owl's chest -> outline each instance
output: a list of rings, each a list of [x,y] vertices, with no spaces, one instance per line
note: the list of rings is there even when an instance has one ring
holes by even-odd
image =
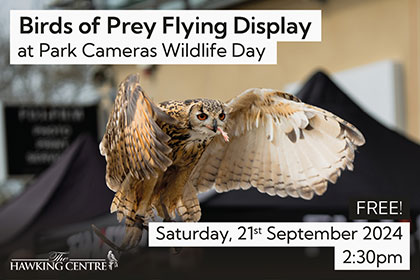
[[[168,143],[172,150],[169,156],[173,162],[173,165],[186,168],[193,167],[198,161],[201,157],[207,146],[210,143],[211,139],[206,138],[199,134],[197,134],[186,128],[182,127],[178,127],[171,125],[163,125],[162,130],[171,138]]]

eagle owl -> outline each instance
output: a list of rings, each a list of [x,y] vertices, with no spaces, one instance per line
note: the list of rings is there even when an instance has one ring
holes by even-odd
[[[141,238],[142,230],[155,213],[167,220],[174,219],[177,213],[184,221],[199,221],[201,213],[197,194],[215,188],[218,192],[255,187],[261,192],[274,196],[312,199],[314,195],[322,195],[327,189],[328,182],[335,183],[342,170],[352,170],[356,147],[365,143],[363,135],[351,124],[327,111],[304,103],[294,96],[271,89],[249,89],[225,103],[217,100],[199,99],[180,101],[168,101],[155,105],[140,87],[139,75],[130,75],[121,84],[100,147],[100,153],[106,157],[106,182],[108,187],[116,193],[111,205],[111,212],[116,212],[119,221],[125,218],[126,232],[122,247],[127,248],[135,246]]]

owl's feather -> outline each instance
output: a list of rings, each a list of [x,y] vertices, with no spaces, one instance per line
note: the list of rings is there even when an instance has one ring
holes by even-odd
[[[138,75],[130,75],[125,81],[121,83],[114,107],[109,119],[104,137],[100,145],[101,154],[105,156],[107,161],[107,167],[106,178],[107,184],[112,190],[117,191],[125,179],[129,174],[138,180],[150,179],[157,176],[158,171],[165,171],[172,163],[171,159],[167,157],[171,150],[167,143],[170,139],[156,123],[157,120],[172,124],[176,121],[163,112],[144,94],[140,86]]]
[[[130,75],[120,85],[117,97],[107,125],[105,134],[100,144],[100,153],[105,156],[107,162],[106,171],[106,182],[109,188],[116,192],[110,208],[111,213],[116,211],[119,222],[125,217],[126,231],[126,236],[123,243],[123,247],[132,247],[140,240],[142,231],[141,227],[143,222],[150,219],[151,202],[152,196],[158,177],[162,175],[173,162],[167,155],[173,150],[167,144],[170,139],[162,130],[156,122],[163,122],[174,125],[177,121],[165,113],[154,104],[143,92],[139,83],[139,75]]]
[[[326,191],[328,182],[335,183],[342,170],[347,168],[352,170],[355,149],[365,142],[363,135],[352,125],[329,112],[302,102],[294,96],[272,90],[262,89],[251,89],[231,100],[228,104],[230,111],[227,133],[232,137],[230,143],[224,143],[219,139],[215,139],[206,150],[189,178],[199,193],[214,187],[218,192],[222,192],[240,188],[245,189],[256,187],[259,191],[273,195],[299,197],[310,200],[314,194],[321,195]]]

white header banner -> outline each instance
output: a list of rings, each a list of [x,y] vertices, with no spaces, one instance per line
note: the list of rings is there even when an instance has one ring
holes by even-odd
[[[336,270],[410,270],[410,224],[394,222],[373,222],[369,223],[361,222],[336,222],[278,223],[172,223],[154,222],[149,224],[149,247],[156,247],[334,247],[335,251],[334,262]]]
[[[131,11],[93,10],[85,11],[41,10],[11,10],[10,15],[10,64],[17,64],[277,64],[277,42],[321,42],[321,10],[196,10],[143,10]]]

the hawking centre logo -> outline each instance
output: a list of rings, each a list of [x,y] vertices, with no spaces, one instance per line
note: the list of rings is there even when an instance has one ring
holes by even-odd
[[[75,259],[68,257],[69,252],[50,252],[48,258],[44,259],[11,259],[10,266],[10,271],[101,271],[112,270],[118,267],[118,261],[115,256],[111,250],[109,250],[107,255],[107,259]]]

